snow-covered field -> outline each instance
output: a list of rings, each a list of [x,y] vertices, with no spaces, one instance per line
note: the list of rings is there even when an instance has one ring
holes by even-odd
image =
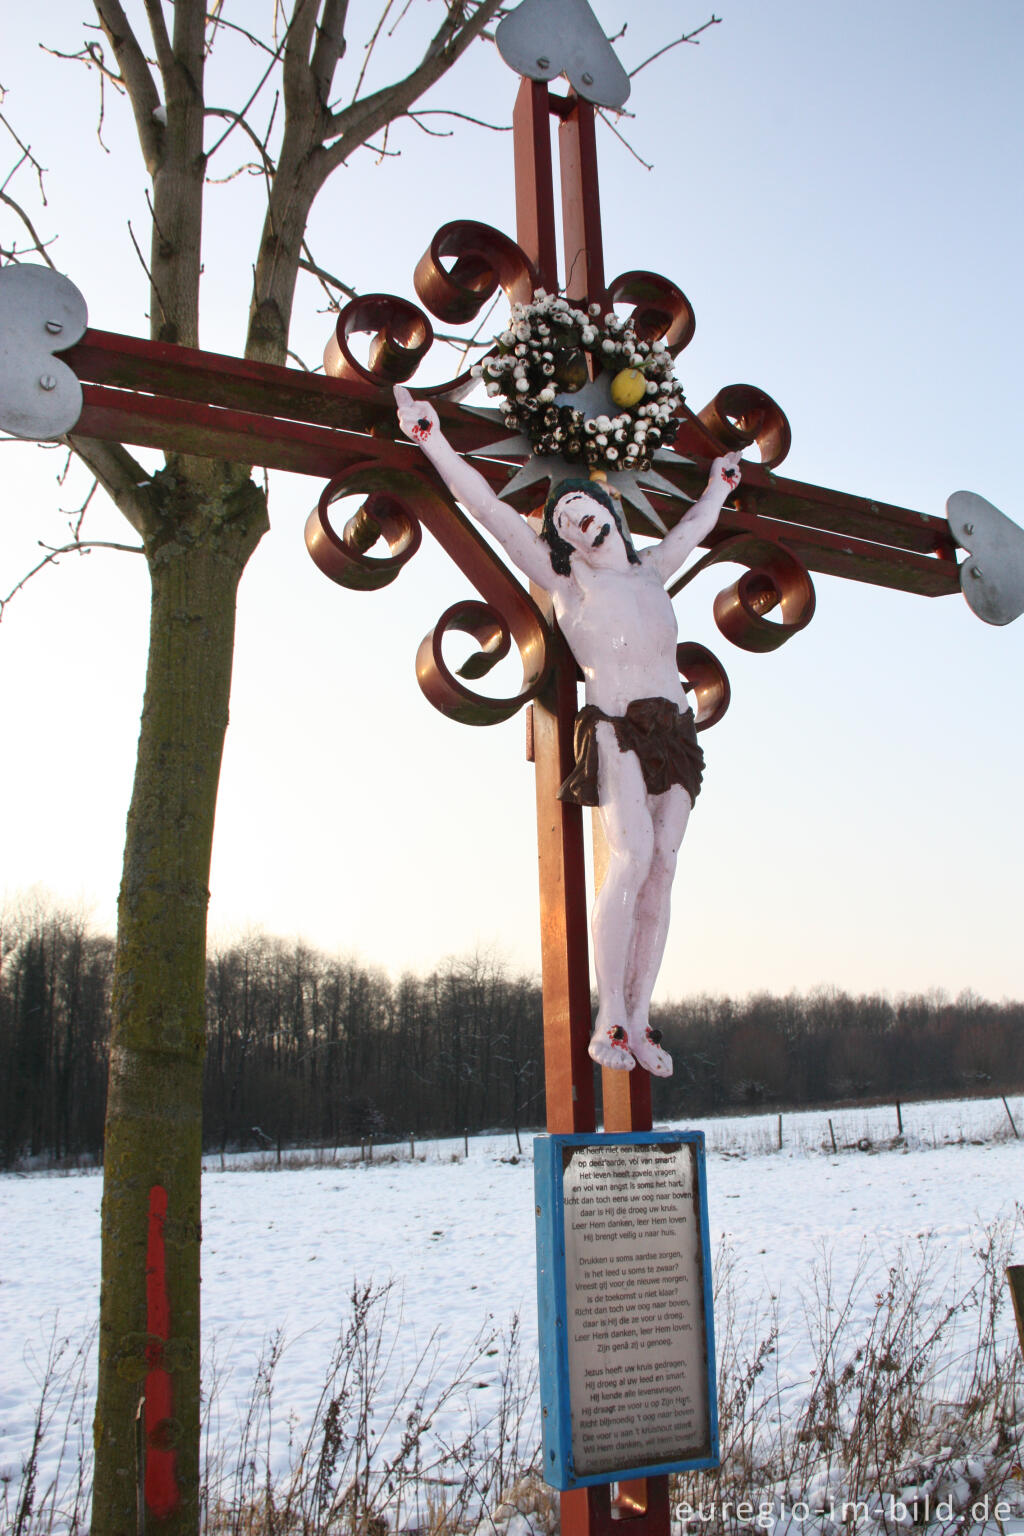
[[[310,1418],[334,1339],[345,1324],[353,1281],[394,1279],[393,1308],[401,1303],[402,1337],[394,1372],[436,1332],[447,1361],[463,1356],[481,1330],[520,1314],[527,1359],[535,1348],[532,1162],[528,1137],[518,1161],[513,1137],[471,1137],[466,1158],[461,1140],[417,1145],[417,1161],[410,1163],[408,1145],[377,1149],[375,1161],[291,1168],[254,1167],[254,1159],[208,1160],[204,1183],[204,1349],[217,1377],[220,1411],[225,1424],[247,1395],[260,1352],[276,1329],[287,1344],[276,1376],[274,1419]],[[709,1210],[713,1244],[733,1251],[740,1310],[763,1317],[773,1297],[780,1313],[779,1369],[782,1387],[805,1384],[813,1363],[805,1315],[815,1275],[827,1259],[835,1295],[858,1288],[858,1307],[871,1308],[875,1289],[869,1277],[886,1274],[898,1250],[929,1247],[937,1291],[972,1269],[979,1228],[1014,1217],[1024,1161],[1000,1100],[903,1106],[904,1145],[889,1145],[896,1132],[895,1107],[831,1113],[837,1156],[823,1111],[783,1116],[783,1151],[777,1151],[778,1117],[732,1117],[703,1122],[709,1145]],[[16,1470],[29,1445],[44,1360],[52,1335],[85,1341],[98,1308],[100,1176],[94,1171],[67,1175],[25,1174],[0,1176],[0,1473]],[[490,1356],[475,1371],[467,1398],[450,1406],[440,1427],[457,1434],[464,1414],[488,1412],[501,1356]],[[1024,1100],[1009,1101],[1018,1129],[1024,1130]],[[1024,1232],[1016,1231],[1014,1258],[1024,1263]]]

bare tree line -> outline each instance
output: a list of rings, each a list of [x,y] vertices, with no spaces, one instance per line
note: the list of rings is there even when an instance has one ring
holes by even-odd
[[[346,1145],[370,1136],[391,1139],[540,1126],[544,1117],[540,987],[534,978],[515,975],[500,958],[480,953],[443,962],[427,975],[392,979],[356,958],[328,955],[305,944],[254,933],[214,950],[207,965],[204,1142],[207,1151],[273,1145]],[[989,1002],[969,993],[952,1000],[939,992],[895,999],[820,989],[805,995],[689,998],[661,1006],[656,1017],[676,1060],[675,1078],[655,1084],[655,1113],[662,1118],[765,1105],[791,1106],[875,1098],[1018,1091],[1024,1082],[1024,1002]],[[101,1154],[114,949],[111,938],[91,932],[81,915],[29,900],[4,916],[0,945],[0,1154],[4,1168],[35,1158],[48,1160]]]

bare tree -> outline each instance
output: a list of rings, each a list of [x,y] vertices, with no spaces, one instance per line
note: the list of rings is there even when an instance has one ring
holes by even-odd
[[[247,465],[169,453],[162,469],[150,475],[123,446],[75,437],[72,446],[122,512],[141,544],[151,578],[150,652],[120,891],[106,1135],[100,1349],[93,1528],[105,1536],[136,1530],[136,1412],[156,1356],[170,1377],[173,1409],[155,1439],[174,1455],[177,1495],[161,1513],[160,1530],[195,1531],[198,1522],[200,1181],[206,919],[213,824],[230,691],[237,583],[268,525],[267,496]],[[239,145],[264,182],[267,209],[255,259],[245,358],[284,365],[298,273],[309,269],[335,294],[346,287],[317,265],[305,241],[311,207],[333,171],[411,109],[478,38],[498,11],[500,0],[446,0],[430,44],[412,70],[383,89],[363,90],[365,61],[347,106],[334,102],[335,77],[346,48],[349,0],[294,0],[269,6],[266,32],[227,18],[223,3],[93,0],[99,25],[70,56],[96,72],[109,125],[111,93],[129,104],[151,188],[148,253],[137,247],[149,277],[151,335],[162,341],[198,346],[203,217],[211,156]],[[243,32],[261,62],[251,91],[229,104],[206,100],[205,61],[224,35]],[[155,1346],[147,1320],[147,1236],[152,1189],[166,1190],[163,1248],[171,1337]],[[16,237],[3,242],[4,259],[45,252],[43,239],[7,183],[2,197]],[[371,26],[373,49],[381,38],[391,4]]]

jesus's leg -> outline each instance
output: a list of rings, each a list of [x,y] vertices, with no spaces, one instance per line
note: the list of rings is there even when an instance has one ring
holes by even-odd
[[[649,1025],[650,1002],[666,944],[670,917],[671,889],[679,850],[692,806],[686,790],[675,784],[664,794],[652,797],[650,801],[654,835],[654,847],[648,875],[639,892],[633,926],[633,941],[626,968],[625,990],[629,1044],[635,1059],[654,1075],[669,1077],[673,1071],[671,1057],[662,1049]]]
[[[627,965],[632,947],[638,895],[649,873],[654,845],[654,827],[640,765],[634,752],[620,752],[611,724],[598,724],[600,817],[608,849],[607,873],[595,903],[592,923],[599,1006],[589,1050],[592,1059],[611,1069],[631,1069],[635,1062],[628,1045],[625,985]]]

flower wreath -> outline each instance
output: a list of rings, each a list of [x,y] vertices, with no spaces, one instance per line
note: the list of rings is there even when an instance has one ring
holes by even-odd
[[[648,472],[656,449],[670,446],[676,432],[675,414],[684,396],[673,371],[673,359],[664,341],[638,338],[632,317],[624,319],[594,303],[584,312],[564,298],[536,290],[531,304],[514,304],[508,328],[496,340],[496,350],[471,370],[483,380],[489,396],[503,396],[504,426],[527,437],[538,456],[558,455],[567,461],[603,469]],[[585,409],[572,403],[578,392]]]

